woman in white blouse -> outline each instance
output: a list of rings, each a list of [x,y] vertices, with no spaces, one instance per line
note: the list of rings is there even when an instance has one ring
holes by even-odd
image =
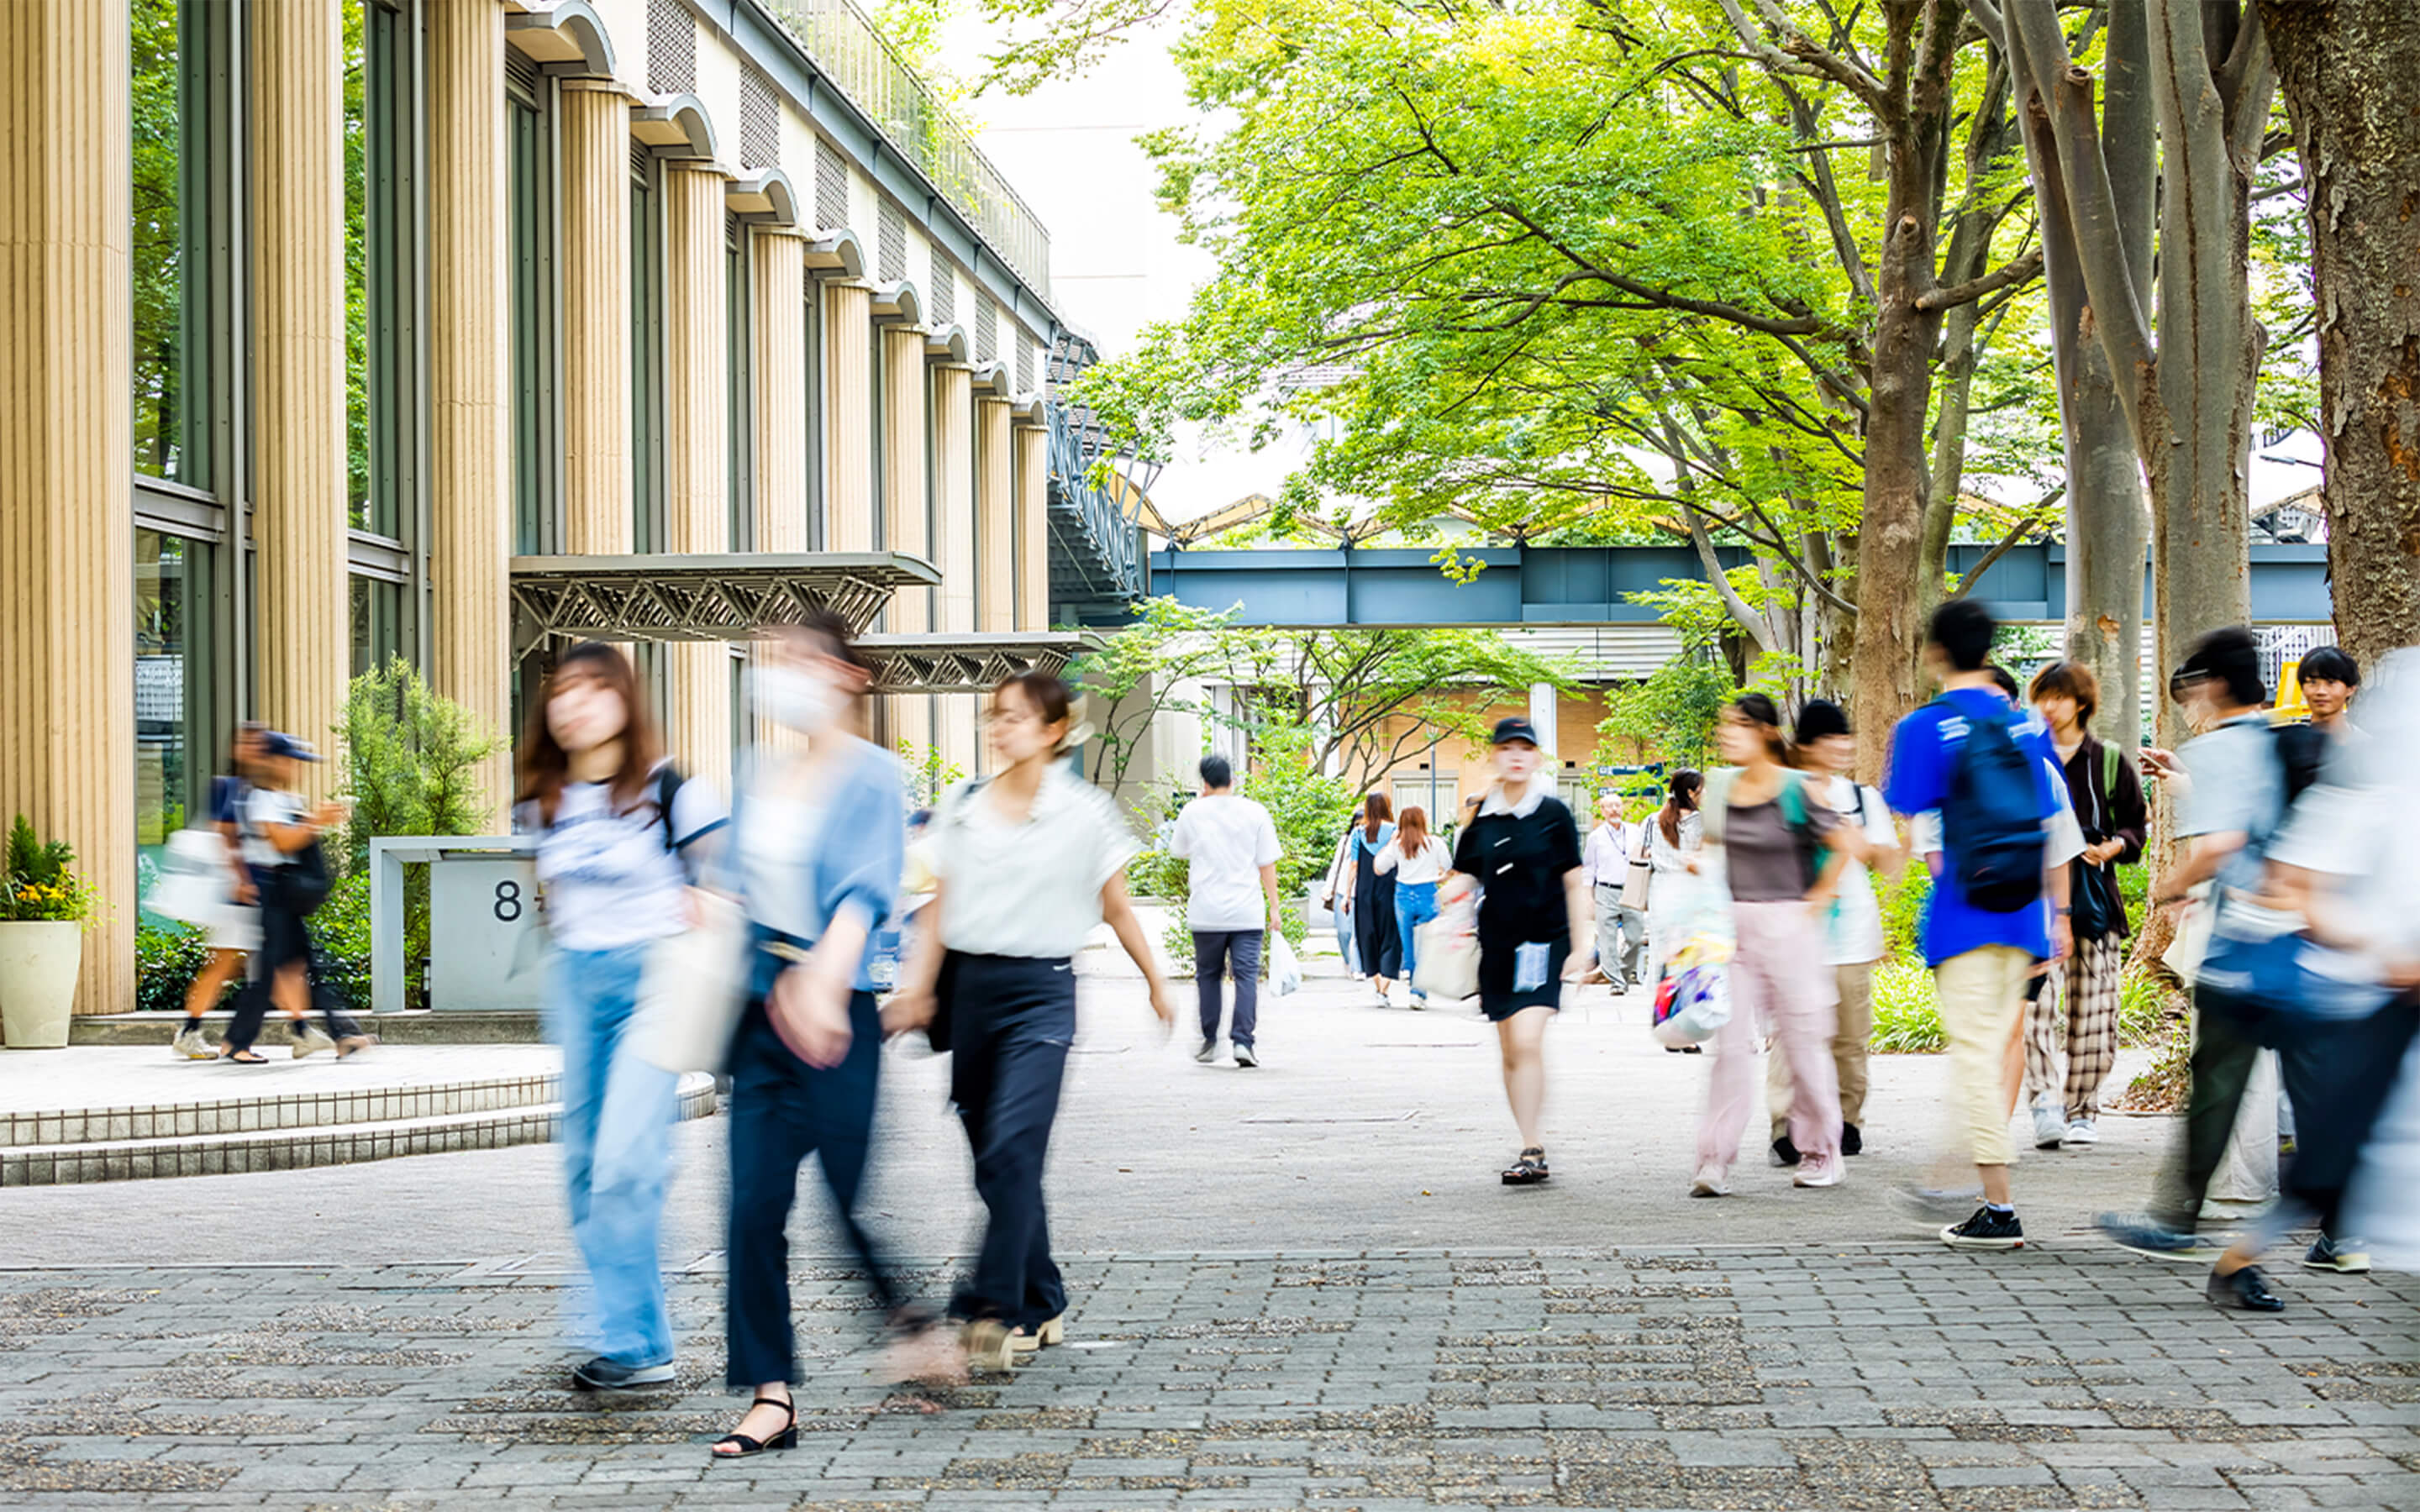
[[[1402,973],[1409,986],[1410,1006],[1417,1010],[1425,1007],[1425,995],[1416,983],[1418,926],[1436,918],[1436,884],[1450,868],[1451,855],[1442,841],[1428,831],[1424,810],[1414,805],[1401,810],[1396,833],[1373,859],[1373,872],[1395,876],[1394,906],[1401,946]]]
[[[1668,782],[1668,802],[1645,822],[1652,876],[1649,900],[1650,964],[1648,978],[1651,987],[1661,980],[1664,965],[1681,942],[1673,937],[1690,904],[1684,891],[1695,884],[1698,854],[1701,848],[1702,820],[1698,807],[1704,781],[1699,771],[1684,769],[1675,772]]]
[[[1050,1253],[1042,1183],[1045,1158],[1076,1023],[1075,954],[1104,919],[1145,978],[1152,1008],[1166,1029],[1175,1014],[1146,934],[1128,900],[1123,869],[1140,848],[1115,802],[1068,768],[1072,704],[1066,686],[1048,672],[1030,671],[1004,679],[993,692],[985,732],[999,769],[953,792],[931,824],[935,926],[922,933],[901,990],[882,1016],[887,1032],[924,1028],[935,1048],[954,1053],[950,1094],[970,1142],[976,1186],[989,1219],[974,1270],[952,1302],[972,1367],[998,1371],[1063,1336],[1064,1287]]]

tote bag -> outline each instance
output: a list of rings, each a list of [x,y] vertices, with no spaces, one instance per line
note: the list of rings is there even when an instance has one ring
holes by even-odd
[[[696,923],[684,932],[659,939],[649,949],[643,970],[635,1008],[624,1039],[628,1050],[644,1061],[669,1072],[721,1072],[744,1008],[750,955],[748,918],[738,903],[716,893],[691,890],[700,914]]]

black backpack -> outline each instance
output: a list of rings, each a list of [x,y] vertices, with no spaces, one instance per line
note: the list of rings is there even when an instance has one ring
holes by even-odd
[[[288,859],[274,871],[274,883],[283,907],[298,918],[306,918],[325,903],[333,887],[333,877],[320,841],[317,837],[302,849],[289,855]]]
[[[1969,730],[1953,762],[1947,793],[1941,809],[1944,841],[1961,894],[1974,907],[1992,913],[2014,913],[2037,903],[2041,897],[2046,839],[2038,807],[2038,773],[2013,737],[2014,713],[1970,717],[1961,709]]]

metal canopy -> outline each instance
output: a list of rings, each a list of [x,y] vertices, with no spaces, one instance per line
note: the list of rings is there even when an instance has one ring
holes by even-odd
[[[553,638],[660,641],[738,641],[765,638],[812,607],[828,606],[861,631],[899,588],[938,585],[942,575],[932,563],[904,553],[757,553],[514,557],[509,563],[517,653],[525,656]]]
[[[1015,633],[883,635],[864,636],[855,642],[856,649],[875,665],[872,691],[882,693],[949,693],[987,692],[1006,677],[1027,671],[1060,671],[1072,657],[1094,644],[1094,639],[1077,631]]]

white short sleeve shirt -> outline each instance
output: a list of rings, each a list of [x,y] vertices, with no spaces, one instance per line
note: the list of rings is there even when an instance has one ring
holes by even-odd
[[[1249,931],[1267,927],[1267,910],[1260,879],[1260,868],[1275,864],[1281,853],[1270,814],[1259,802],[1228,792],[1199,796],[1187,804],[1176,822],[1170,842],[1171,855],[1188,860],[1187,926],[1201,932]]]
[[[1121,809],[1109,795],[1058,764],[1046,775],[1027,818],[1018,823],[999,812],[988,782],[965,784],[953,793],[928,830],[935,872],[941,884],[939,929],[945,949],[968,953],[1051,960],[1072,957],[1102,919],[1100,891],[1141,849]]]

